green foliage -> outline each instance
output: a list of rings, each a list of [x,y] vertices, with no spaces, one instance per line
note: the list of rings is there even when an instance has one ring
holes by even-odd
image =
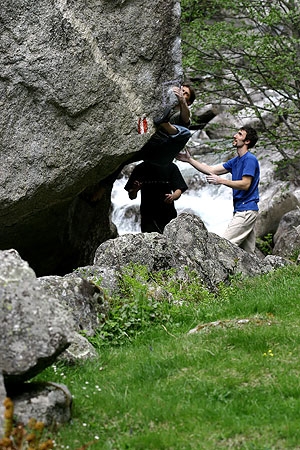
[[[300,163],[300,154],[298,157],[298,154],[295,158],[291,158],[289,161],[283,160],[277,161],[275,164],[276,169],[275,170],[275,178],[286,181],[290,181],[296,184],[299,183],[298,179],[299,181]]]
[[[109,314],[100,328],[97,333],[96,338],[93,338],[92,342],[97,346],[105,345],[109,344],[120,345],[141,333],[149,326],[151,322],[161,320],[162,324],[168,317],[168,311],[161,307],[163,304],[159,303],[148,297],[141,291],[137,291],[135,297],[131,299],[119,299],[119,301],[114,300],[110,305],[110,309]]]
[[[102,347],[96,360],[82,362],[71,366],[55,365],[40,374],[38,378],[66,384],[74,395],[72,420],[49,433],[57,450],[81,448],[86,448],[86,442],[91,442],[90,450],[151,450],[214,450],[218,449],[263,450],[286,450],[299,448],[300,434],[298,414],[300,406],[299,388],[300,314],[300,266],[293,265],[273,271],[263,276],[233,281],[229,287],[221,286],[218,296],[200,301],[197,294],[188,306],[182,305],[182,320],[178,325],[178,310],[171,309],[168,331],[154,323],[127,345]],[[203,326],[198,333],[190,334],[184,318],[189,308],[192,315],[197,315],[195,325]]]
[[[292,261],[296,262],[300,254],[300,248],[296,249],[295,249],[290,257],[291,261]]]
[[[198,97],[205,102],[211,101],[225,104],[227,99],[235,101],[235,113],[242,107],[248,107],[261,123],[260,127],[266,134],[271,144],[277,148],[286,160],[290,159],[285,150],[287,148],[298,150],[300,134],[299,126],[300,112],[300,99],[299,95],[300,79],[299,55],[300,51],[300,13],[298,1],[284,2],[280,0],[202,0],[181,0],[182,14],[183,62],[187,75],[191,78],[199,81]],[[265,119],[269,113],[278,118],[274,126],[269,127]],[[253,101],[253,96],[260,95],[267,99],[267,103],[259,105]]]
[[[180,316],[184,307],[190,307],[190,303],[195,303],[209,301],[213,295],[203,288],[201,280],[195,273],[186,270],[184,279],[178,278],[174,270],[162,271],[155,273],[150,273],[147,267],[133,264],[123,269],[123,273],[121,278],[119,287],[120,295],[114,297],[109,300],[109,309],[108,316],[104,318],[102,324],[97,332],[96,336],[90,339],[96,348],[105,345],[121,345],[144,333],[148,328],[154,324],[169,324],[176,316]]]
[[[261,238],[257,238],[256,243],[257,246],[261,251],[264,255],[270,255],[272,254],[273,246],[273,235],[272,233],[268,233],[268,234]]]
[[[185,268],[185,274],[183,278],[177,277],[175,270],[160,271],[151,275],[156,285],[161,287],[171,295],[174,303],[181,304],[185,303],[187,304],[211,301],[212,297],[208,290],[203,287],[203,282],[197,273]]]

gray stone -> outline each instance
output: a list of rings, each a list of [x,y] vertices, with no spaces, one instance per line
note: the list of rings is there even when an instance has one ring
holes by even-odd
[[[60,424],[68,422],[71,417],[72,396],[69,390],[65,385],[57,383],[50,382],[48,383],[27,383],[20,385],[12,392],[8,392],[8,394],[13,401],[14,405],[14,415],[18,421],[27,425],[30,419],[34,419],[38,421],[43,422],[46,427],[54,427]]]
[[[109,240],[99,246],[95,255],[95,265],[113,267],[121,272],[123,267],[132,263],[144,265],[151,271],[156,271],[174,269],[178,277],[185,278],[185,267],[197,273],[207,288],[215,291],[219,283],[229,281],[232,275],[239,274],[246,276],[253,276],[269,272],[273,267],[255,255],[249,254],[237,246],[213,233],[208,232],[204,224],[200,218],[192,214],[183,213],[169,223],[165,228],[163,235],[156,233],[143,233],[123,235],[115,239]]]
[[[274,236],[274,243],[273,254],[282,256],[290,258],[295,256],[295,253],[300,251],[300,209],[298,208],[283,215],[281,219],[278,227],[276,232]]]
[[[70,344],[70,332],[74,327],[71,316],[63,309],[55,298],[48,295],[37,279],[33,271],[26,262],[22,260],[15,250],[9,251],[0,251],[0,318],[1,324],[0,351],[0,371],[4,377],[5,383],[19,383],[29,379],[37,374],[50,365]]]
[[[179,273],[185,273],[183,269],[185,265],[191,269],[196,269],[196,265],[188,256],[185,251],[176,245],[164,235],[156,233],[139,233],[135,234],[126,234],[114,239],[109,240],[100,245],[96,251],[94,261],[95,265],[104,266],[111,268],[113,267],[121,273],[123,267],[132,263],[146,266],[151,271],[167,270],[173,268]]]
[[[197,267],[197,271],[201,276],[206,286],[213,290],[217,287],[220,282],[228,282],[233,275],[240,274],[244,276],[255,276],[263,273],[267,273],[272,268],[269,264],[263,261],[254,254],[250,254],[231,242],[213,233],[208,232],[204,224],[198,216],[187,214],[180,214],[177,218],[173,220],[165,227],[164,234],[172,243],[184,249]]]
[[[74,330],[78,332],[82,332],[88,336],[92,336],[99,323],[99,317],[107,312],[107,301],[104,293],[100,287],[89,281],[81,277],[71,276],[67,275],[63,277],[56,276],[40,277],[38,281],[49,295],[56,299],[56,300],[73,318]]]
[[[74,332],[72,335],[72,340],[71,344],[64,352],[59,355],[58,360],[71,365],[76,363],[76,362],[95,359],[99,356],[96,350],[90,342],[83,336],[78,333]]]
[[[114,267],[102,267],[95,265],[91,265],[89,266],[85,266],[77,268],[72,273],[67,275],[69,277],[76,277],[78,276],[83,278],[100,286],[103,290],[103,291],[109,295],[113,292],[115,292],[118,290],[118,286],[119,274]]]
[[[62,275],[80,266],[91,264],[95,250],[101,242],[117,235],[109,216],[111,184],[104,180],[145,143],[153,131],[152,119],[163,109],[170,86],[182,80],[181,53],[179,33],[180,5],[179,0],[150,0],[144,4],[135,0],[121,1],[82,1],[70,2],[66,0],[45,3],[41,0],[12,0],[1,5],[0,67],[1,119],[0,164],[0,249],[15,248],[39,276],[54,274]],[[149,130],[143,134],[139,133],[139,120],[145,118]],[[99,190],[102,194],[97,202],[90,201]]]
[[[264,260],[266,262],[271,265],[274,269],[276,269],[284,267],[288,265],[292,265],[293,263],[293,262],[283,257],[276,255],[267,255]]]

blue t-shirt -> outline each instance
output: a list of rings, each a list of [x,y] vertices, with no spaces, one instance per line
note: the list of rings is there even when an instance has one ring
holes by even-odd
[[[233,196],[234,212],[250,210],[258,211],[259,193],[258,188],[260,177],[260,170],[257,158],[252,153],[248,152],[241,157],[238,156],[229,160],[225,163],[223,163],[223,167],[232,174],[232,180],[242,180],[242,176],[252,176],[252,181],[248,190],[243,190],[233,189]]]

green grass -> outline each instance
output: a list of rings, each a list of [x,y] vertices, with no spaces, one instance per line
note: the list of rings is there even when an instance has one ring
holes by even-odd
[[[182,298],[185,292],[189,299],[188,303],[171,305],[155,316],[157,320],[144,322],[142,327],[118,340],[119,346],[112,341],[106,346],[100,336],[93,341],[99,350],[99,359],[75,366],[63,366],[58,363],[36,378],[65,383],[74,395],[72,421],[51,433],[58,449],[77,449],[88,442],[90,450],[197,450],[234,449],[269,450],[300,449],[299,415],[300,411],[300,266],[284,268],[255,279],[234,281],[230,287],[221,287],[218,297],[200,292],[198,286],[189,287],[189,292],[174,290]],[[200,333],[188,335],[188,331],[197,325],[221,320],[220,326],[206,325]],[[239,324],[236,319],[252,319],[249,323]],[[129,296],[134,297],[135,286]]]

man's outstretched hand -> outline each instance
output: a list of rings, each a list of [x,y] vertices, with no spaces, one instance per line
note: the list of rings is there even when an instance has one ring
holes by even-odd
[[[180,161],[185,162],[189,162],[191,158],[191,154],[190,153],[186,148],[184,152],[182,152],[178,153],[175,158]]]

